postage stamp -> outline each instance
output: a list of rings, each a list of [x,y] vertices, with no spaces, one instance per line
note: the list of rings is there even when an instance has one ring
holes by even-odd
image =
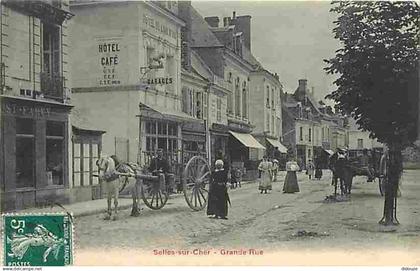
[[[3,214],[3,227],[4,231],[3,238],[3,242],[4,252],[3,261],[4,266],[61,266],[72,265],[73,261],[73,224],[69,214]]]

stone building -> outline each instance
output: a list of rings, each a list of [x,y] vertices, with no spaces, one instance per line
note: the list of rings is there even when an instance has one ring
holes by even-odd
[[[73,91],[73,100],[76,110],[99,129],[105,131],[103,139],[103,151],[108,154],[115,154],[124,161],[138,162],[142,165],[148,164],[150,158],[157,148],[162,148],[173,166],[182,164],[184,147],[188,148],[188,141],[193,140],[201,144],[205,139],[203,114],[197,115],[197,106],[191,111],[183,110],[183,98],[182,85],[191,89],[192,84],[200,90],[207,84],[202,78],[181,69],[181,28],[186,25],[178,16],[178,3],[171,1],[150,2],[90,1],[73,1],[70,9],[76,16],[70,27],[74,44],[72,53]],[[200,113],[204,110],[204,103],[200,103]],[[123,16],[115,16],[115,14],[126,14]],[[201,100],[205,96],[200,92]],[[195,95],[199,92],[194,90]]]
[[[301,79],[295,92],[292,94],[284,93],[282,108],[283,139],[286,145],[293,150],[300,165],[304,168],[309,160],[319,160],[321,164],[325,167],[329,156],[338,148],[342,148],[346,147],[346,131],[344,125],[344,118],[326,111],[324,106],[315,101],[313,94],[308,88],[306,79]]]
[[[69,42],[68,20],[72,17],[67,1],[12,1],[2,0],[0,7],[0,63],[1,67],[0,80],[0,150],[0,166],[1,210],[15,210],[53,202],[67,202],[72,198],[70,181],[69,144],[71,133],[69,115],[72,107],[69,103],[69,80]]]

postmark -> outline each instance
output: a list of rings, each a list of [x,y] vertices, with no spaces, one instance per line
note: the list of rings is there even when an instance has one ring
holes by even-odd
[[[2,221],[4,230],[2,239],[4,248],[3,255],[4,266],[64,266],[73,264],[73,226],[71,218],[68,214],[55,214],[4,214]]]

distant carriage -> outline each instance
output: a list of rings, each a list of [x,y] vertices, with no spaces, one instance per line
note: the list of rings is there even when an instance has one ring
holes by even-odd
[[[341,170],[339,170],[338,178],[340,182],[340,188],[342,194],[350,194],[351,192],[353,178],[356,176],[368,176],[367,172],[362,169],[361,163],[356,151],[352,151],[354,153],[350,152],[350,158]],[[378,185],[381,196],[383,196],[385,192],[385,177],[380,175],[379,169],[379,165],[380,159],[382,155],[382,151],[378,149],[374,151],[374,155],[372,155],[372,160],[370,165],[370,169],[373,173],[374,177],[378,179]],[[337,189],[337,182],[333,185],[335,185],[335,192]]]

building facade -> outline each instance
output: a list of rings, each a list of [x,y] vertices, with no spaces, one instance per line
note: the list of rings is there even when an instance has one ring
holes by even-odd
[[[69,174],[70,170],[68,153],[71,134],[69,115],[72,107],[69,103],[69,45],[67,20],[71,19],[67,1],[2,1],[0,7],[1,20],[0,25],[0,61],[1,65],[0,112],[1,129],[0,134],[0,166],[1,210],[14,210],[46,204],[50,202],[67,202],[71,199]]]
[[[202,90],[207,83],[200,77],[181,70],[181,28],[185,26],[184,22],[178,18],[178,3],[173,1],[151,2],[121,2],[117,1],[107,2],[91,2],[77,1],[71,4],[71,11],[77,15],[71,26],[72,39],[77,45],[72,53],[73,58],[72,69],[74,81],[73,88],[73,100],[77,110],[99,129],[105,131],[103,139],[103,151],[108,154],[116,154],[121,160],[137,162],[143,165],[148,164],[151,157],[157,148],[162,148],[173,166],[183,163],[183,150],[195,149],[201,151],[205,136],[203,132],[204,119],[203,115],[205,95]],[[202,102],[187,109],[184,104],[186,95],[200,96]],[[115,17],[115,13],[125,14],[125,17]],[[196,143],[189,146],[188,142],[193,139]],[[198,116],[198,108],[202,108]]]

